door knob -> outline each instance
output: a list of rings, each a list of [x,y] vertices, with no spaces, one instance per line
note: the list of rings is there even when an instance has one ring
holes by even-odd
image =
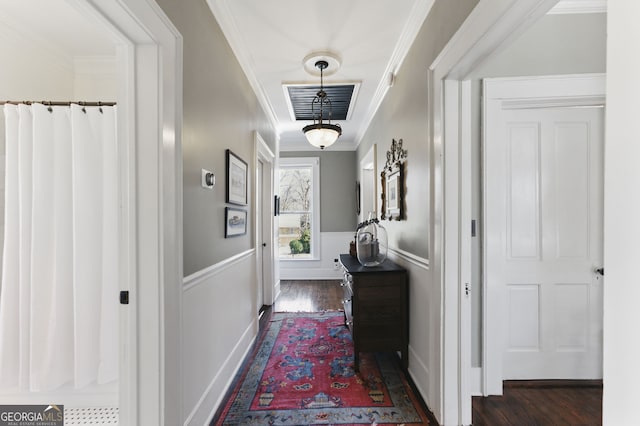
[[[266,247],[267,245],[267,243],[262,243],[262,247]]]
[[[604,276],[604,269],[602,266],[601,268],[597,268],[595,269],[595,273],[598,274],[602,276]]]

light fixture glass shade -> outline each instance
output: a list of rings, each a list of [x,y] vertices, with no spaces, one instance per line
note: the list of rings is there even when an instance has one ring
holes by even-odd
[[[312,145],[321,149],[333,145],[341,134],[341,130],[340,126],[326,123],[315,123],[315,124],[304,126],[303,131],[308,141]]]
[[[302,129],[309,143],[313,146],[323,149],[335,143],[338,138],[341,134],[341,127],[338,125],[331,124],[331,102],[323,88],[323,72],[328,66],[328,62],[324,60],[319,60],[314,64],[320,71],[320,89],[314,98],[311,103],[311,112],[314,123],[306,126]],[[325,107],[328,111],[328,117],[324,116]],[[320,111],[316,115],[316,108]],[[327,123],[322,121],[327,119]]]

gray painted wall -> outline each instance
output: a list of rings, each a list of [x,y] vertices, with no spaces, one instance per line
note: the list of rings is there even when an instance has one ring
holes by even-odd
[[[547,15],[537,22],[522,35],[488,60],[473,73],[473,78],[523,76],[582,73],[600,73],[606,71],[606,14],[599,14],[557,15]]]
[[[319,151],[281,152],[279,157],[320,157],[320,208],[321,232],[332,232],[355,231],[357,224],[355,183],[357,179],[356,153],[344,151]]]
[[[275,132],[261,108],[253,91],[214,17],[204,1],[177,2],[170,0],[158,0],[159,4],[183,36],[184,55],[183,100],[183,161],[184,271],[186,276],[251,248],[254,234],[253,220],[249,221],[248,232],[244,236],[224,239],[225,194],[225,150],[229,148],[251,166],[254,153],[254,131],[258,130],[271,149],[275,152]],[[200,184],[202,168],[213,171],[218,179],[214,190],[205,190]],[[249,194],[253,189],[253,170],[249,172]],[[252,218],[254,206],[251,200],[246,208]]]
[[[473,217],[482,224],[481,203],[482,198],[481,187],[481,96],[482,78],[585,73],[604,73],[606,68],[606,14],[582,14],[578,15],[549,15],[542,18],[523,34],[489,59],[472,74],[473,103],[474,107],[473,124],[476,130],[472,133],[474,137],[472,149],[474,182],[472,203]],[[482,327],[481,226],[480,236],[474,240],[472,250],[473,266],[472,283],[472,366],[477,367],[481,366],[482,341]]]
[[[431,11],[397,74],[395,84],[389,90],[358,148],[358,164],[373,144],[377,144],[378,171],[382,170],[392,139],[403,139],[403,144],[409,153],[405,165],[406,185],[405,192],[406,220],[398,222],[382,221],[383,226],[387,229],[390,247],[398,248],[424,258],[429,258],[430,196],[430,148],[428,138],[427,111],[427,69],[448,41],[478,2],[477,0],[439,0],[434,3]]]

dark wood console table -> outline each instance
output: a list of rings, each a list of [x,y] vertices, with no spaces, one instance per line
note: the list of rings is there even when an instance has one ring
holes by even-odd
[[[357,259],[347,254],[340,254],[340,261],[344,273],[342,284],[344,295],[343,303],[345,314],[345,321],[351,332],[354,344],[354,367],[358,372],[360,352],[400,351],[401,355],[402,367],[407,370],[408,361],[409,318],[408,305],[408,282],[406,270],[388,259],[380,265],[372,267],[365,267],[360,264]]]

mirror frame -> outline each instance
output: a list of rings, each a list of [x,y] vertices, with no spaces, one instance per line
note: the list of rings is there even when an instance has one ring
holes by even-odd
[[[381,181],[381,199],[382,203],[381,212],[381,219],[394,220],[401,220],[405,219],[404,199],[405,187],[405,172],[404,161],[407,157],[407,150],[402,148],[403,141],[392,139],[392,143],[390,148],[386,154],[386,162],[380,175]]]

